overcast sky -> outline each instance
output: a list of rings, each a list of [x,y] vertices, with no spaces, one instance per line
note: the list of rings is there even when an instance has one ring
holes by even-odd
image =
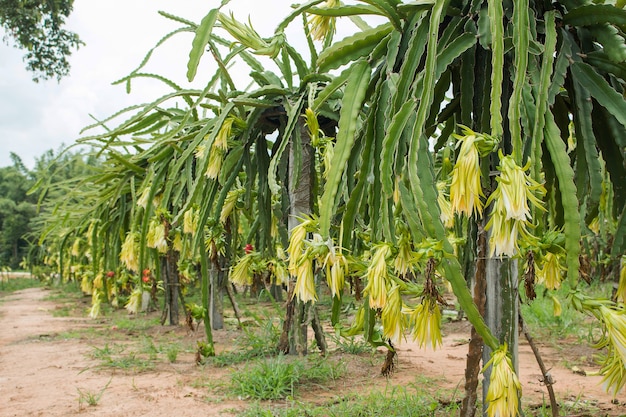
[[[128,74],[137,67],[147,52],[163,36],[182,25],[158,15],[158,11],[162,10],[198,23],[211,9],[219,4],[219,0],[75,0],[73,12],[66,27],[78,34],[87,45],[74,53],[70,59],[72,67],[70,76],[63,79],[34,83],[22,60],[23,51],[0,44],[0,167],[10,165],[9,152],[18,153],[27,167],[32,168],[36,158],[48,150],[71,144],[79,137],[81,129],[94,121],[89,115],[102,119],[129,105],[152,101],[170,90],[159,82],[135,79],[130,96],[126,93],[124,85],[111,85],[112,82]],[[239,20],[245,20],[249,14],[256,30],[264,37],[271,36],[276,24],[290,12],[291,0],[266,1],[250,0],[233,0],[225,10],[232,9]],[[186,81],[186,66],[192,35],[182,34],[156,51],[146,71],[163,75],[185,87],[190,86]],[[201,89],[203,80],[200,74],[192,86]],[[210,65],[206,54],[201,65]],[[300,28],[296,23],[294,31]]]

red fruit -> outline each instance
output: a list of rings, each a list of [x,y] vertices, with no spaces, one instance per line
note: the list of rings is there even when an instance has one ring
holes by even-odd
[[[150,282],[150,277],[146,275],[145,274],[142,278],[142,280],[145,284],[146,283]]]
[[[150,269],[144,269],[142,272],[143,275],[145,276],[149,276],[151,272]]]
[[[106,277],[109,278],[111,278],[115,276],[115,272],[113,271],[107,271],[106,273]]]
[[[247,254],[251,253],[254,249],[253,245],[248,243],[248,244],[245,245],[245,253]]]

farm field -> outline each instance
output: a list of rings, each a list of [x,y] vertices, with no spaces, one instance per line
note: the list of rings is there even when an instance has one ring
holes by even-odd
[[[276,307],[269,302],[240,298],[240,307],[244,313],[242,331],[226,309],[226,328],[214,332],[217,356],[196,364],[196,343],[204,338],[202,329],[193,332],[185,326],[160,326],[159,311],[128,316],[125,310],[110,311],[102,318],[93,321],[85,316],[91,299],[75,291],[37,286],[0,294],[0,389],[0,416],[114,416],[123,415],[178,416],[329,415],[373,415],[384,410],[387,415],[416,415],[455,416],[463,396],[464,371],[470,327],[467,321],[448,322],[443,328],[443,347],[436,351],[421,349],[408,339],[399,347],[396,371],[388,378],[379,375],[385,352],[371,350],[357,341],[340,341],[327,332],[330,349],[325,358],[313,349],[307,357],[277,357],[268,344],[279,323],[270,323],[263,312]],[[626,413],[626,404],[615,404],[602,389],[599,376],[591,375],[599,369],[592,359],[593,349],[571,336],[554,344],[544,342],[541,347],[543,358],[556,382],[554,386],[564,416],[620,416]],[[548,397],[539,370],[527,344],[520,342],[520,378],[523,390],[522,400],[528,415],[549,416]],[[250,398],[273,381],[268,374],[257,374],[259,369],[271,369],[277,375],[280,369],[298,370],[299,377],[280,399],[261,401]],[[261,387],[241,392],[241,384],[260,382]]]

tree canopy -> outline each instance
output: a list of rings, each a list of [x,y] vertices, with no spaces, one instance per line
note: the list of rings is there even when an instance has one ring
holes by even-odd
[[[5,32],[3,39],[7,44],[11,43],[16,47],[26,51],[24,58],[27,70],[33,73],[33,81],[45,80],[54,78],[58,80],[69,74],[70,66],[68,59],[74,49],[78,49],[83,43],[77,34],[63,28],[66,19],[72,11],[73,0],[0,0],[0,24]]]

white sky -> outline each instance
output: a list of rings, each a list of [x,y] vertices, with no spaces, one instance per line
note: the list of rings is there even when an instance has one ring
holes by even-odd
[[[0,43],[0,167],[11,165],[9,155],[12,151],[20,156],[27,167],[32,168],[36,158],[48,150],[71,144],[80,136],[80,130],[94,121],[89,114],[101,120],[127,106],[151,101],[170,91],[165,85],[155,81],[136,79],[133,83],[131,94],[126,94],[125,85],[111,85],[112,82],[128,74],[137,67],[147,52],[163,36],[182,25],[161,16],[156,12],[162,10],[198,23],[210,10],[220,4],[218,0],[75,0],[73,12],[68,21],[67,28],[79,34],[86,45],[74,53],[70,59],[72,72],[58,84],[56,80],[34,83],[22,60],[23,52]],[[160,74],[185,87],[190,85],[186,82],[186,64],[193,34],[181,34],[170,40],[156,51],[145,71]],[[292,0],[263,1],[259,0],[232,0],[225,10],[232,9],[239,21],[245,20],[249,14],[256,30],[264,37],[271,37],[276,25],[289,13]],[[196,81],[190,86],[203,88],[202,67],[209,69],[210,59],[205,54]],[[301,23],[297,21],[292,24],[294,31],[301,32]]]

